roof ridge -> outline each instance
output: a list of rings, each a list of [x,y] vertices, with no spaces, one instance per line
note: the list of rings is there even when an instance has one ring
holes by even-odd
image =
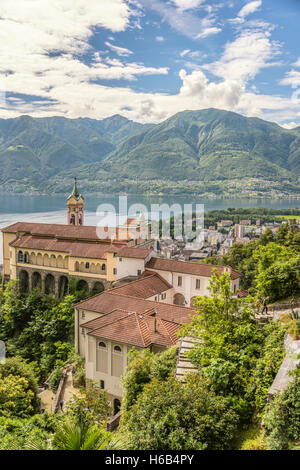
[[[156,304],[156,305],[171,306],[177,309],[177,308],[189,310],[193,310],[193,308],[184,306],[180,306],[178,305],[165,302],[160,302],[153,300],[148,299],[144,299],[137,297],[131,296],[127,294],[117,294],[122,297],[143,301],[146,302],[152,302]],[[74,307],[83,308],[80,305],[96,297],[107,294],[112,295],[116,295],[111,291],[115,289],[110,289],[112,290],[107,290],[90,297],[74,305]]]
[[[140,320],[144,319],[142,318],[144,317],[140,318],[139,315],[140,314],[135,313],[135,316],[138,327],[142,340],[143,343],[146,348],[146,342],[144,338],[144,336],[141,329]]]
[[[108,290],[107,292],[114,291],[118,289],[124,288],[126,286],[131,285],[140,281],[144,281],[146,278],[141,277],[133,281],[129,282],[128,282],[125,284],[120,286],[114,287]],[[153,275],[147,277],[154,277],[156,273],[154,271]],[[124,294],[119,294],[122,295],[126,295]]]
[[[154,300],[146,299],[142,299],[137,297],[131,296],[127,294],[117,294],[123,297],[128,297],[134,299],[136,299],[148,302],[152,302],[156,304],[164,305],[168,305],[173,307],[187,309],[192,310],[192,308],[174,304],[165,302],[159,302]],[[99,294],[96,295],[100,295],[106,293],[107,293],[111,295],[115,295],[110,293],[110,290],[109,290],[102,292]],[[89,300],[91,297],[90,298],[85,300]]]
[[[137,315],[137,312],[128,312],[128,315],[124,315],[123,317],[116,319],[113,320],[107,323],[106,324],[96,328],[87,334],[91,334],[97,331],[102,329],[103,328],[113,324],[124,320],[133,315]],[[104,316],[109,315],[109,314],[113,312],[111,312],[108,314],[104,315],[101,317],[98,318],[102,318]]]

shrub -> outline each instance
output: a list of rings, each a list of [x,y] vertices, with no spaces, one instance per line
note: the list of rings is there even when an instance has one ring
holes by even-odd
[[[300,378],[299,374],[296,374],[292,382],[284,392],[275,395],[274,399],[267,407],[264,419],[267,432],[268,432],[267,441],[268,450],[276,450],[287,449],[290,441],[296,441],[300,439]]]

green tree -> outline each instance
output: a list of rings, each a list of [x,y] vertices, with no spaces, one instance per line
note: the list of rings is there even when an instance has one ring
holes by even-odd
[[[141,353],[134,350],[130,353],[129,362],[126,373],[122,379],[122,384],[124,393],[122,401],[122,413],[130,409],[135,402],[138,396],[143,390],[145,385],[150,382],[154,378],[161,380],[166,379],[171,372],[174,371],[176,363],[176,347],[172,347],[160,353],[154,354],[147,349]]]
[[[3,364],[0,364],[0,376],[1,398],[0,413],[5,416],[17,416],[24,417],[32,414],[38,410],[38,400],[37,395],[38,389],[37,382],[31,367],[19,358],[7,358]]]
[[[187,384],[183,384],[171,376],[167,380],[161,381],[154,379],[144,387],[143,391],[138,397],[136,402],[129,411],[122,418],[120,433],[126,435],[130,450],[178,450],[229,449],[237,429],[238,417],[230,406],[225,398],[216,395],[197,379],[191,379]]]
[[[233,299],[230,287],[230,278],[228,273],[219,274],[215,271],[211,279],[209,288],[211,296],[198,297],[195,303],[197,314],[193,316],[191,323],[183,328],[181,335],[189,335],[199,340],[188,354],[191,360],[202,373],[210,382],[210,388],[216,393],[228,397],[243,420],[248,420],[254,409],[254,397],[249,394],[249,386],[253,380],[252,375],[264,341],[264,335],[261,329],[253,319],[253,300],[248,298],[244,299]]]
[[[111,409],[109,402],[107,393],[105,390],[101,390],[96,383],[89,381],[86,387],[80,389],[80,396],[73,395],[73,397],[67,405],[67,413],[71,421],[75,423],[85,423],[88,427],[95,423],[102,425],[107,420],[109,415],[110,415]]]
[[[268,448],[272,450],[278,450],[287,449],[290,442],[299,441],[300,437],[300,376],[296,375],[292,382],[284,392],[276,394],[273,400],[267,407],[264,419],[266,428],[268,435],[267,440]]]
[[[52,445],[55,450],[104,450],[109,441],[110,434],[103,429],[96,426],[90,426],[85,423],[75,422],[66,420],[59,425],[54,435]]]

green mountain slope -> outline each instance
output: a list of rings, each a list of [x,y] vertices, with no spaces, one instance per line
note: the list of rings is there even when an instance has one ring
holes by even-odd
[[[104,169],[109,173],[116,172],[121,176],[138,176],[144,178],[155,178],[172,180],[181,179],[206,180],[225,179],[243,177],[261,177],[284,178],[291,177],[300,172],[300,137],[298,131],[288,131],[275,124],[255,118],[247,118],[234,113],[212,109],[198,111],[187,111],[179,113],[155,127],[129,139],[122,144],[103,161],[99,168]]]
[[[143,129],[143,125],[128,120],[120,116],[116,116],[100,121],[89,119],[68,119],[63,117],[35,118],[28,116],[22,116],[15,119],[0,119],[0,163],[2,170],[0,174],[0,183],[4,185],[18,183],[26,187],[41,188],[47,182],[49,177],[55,176],[64,170],[75,168],[91,162],[99,162],[115,148],[116,144],[135,133]]]
[[[212,191],[218,194],[224,193],[224,189],[233,188],[238,192],[248,186],[254,194],[263,186],[268,190],[274,189],[295,194],[300,180],[300,127],[292,130],[284,129],[276,124],[256,118],[247,118],[235,113],[214,109],[197,111],[185,111],[177,114],[159,124],[141,125],[118,115],[101,120],[55,117],[34,119],[26,115],[16,119],[0,120],[0,162],[2,169],[0,176],[1,187],[7,190],[21,191],[30,189],[48,191],[65,191],[71,184],[73,175],[80,177],[82,189],[86,191],[175,192],[193,191],[198,193]]]

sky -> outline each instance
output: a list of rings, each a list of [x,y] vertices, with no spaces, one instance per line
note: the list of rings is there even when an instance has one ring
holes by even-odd
[[[116,114],[141,122],[159,122],[180,111],[213,108],[223,109],[276,122],[289,129],[300,125],[300,0],[59,0],[0,0],[0,118],[11,118],[26,114],[34,117],[63,116],[70,118],[86,117],[100,119]]]

